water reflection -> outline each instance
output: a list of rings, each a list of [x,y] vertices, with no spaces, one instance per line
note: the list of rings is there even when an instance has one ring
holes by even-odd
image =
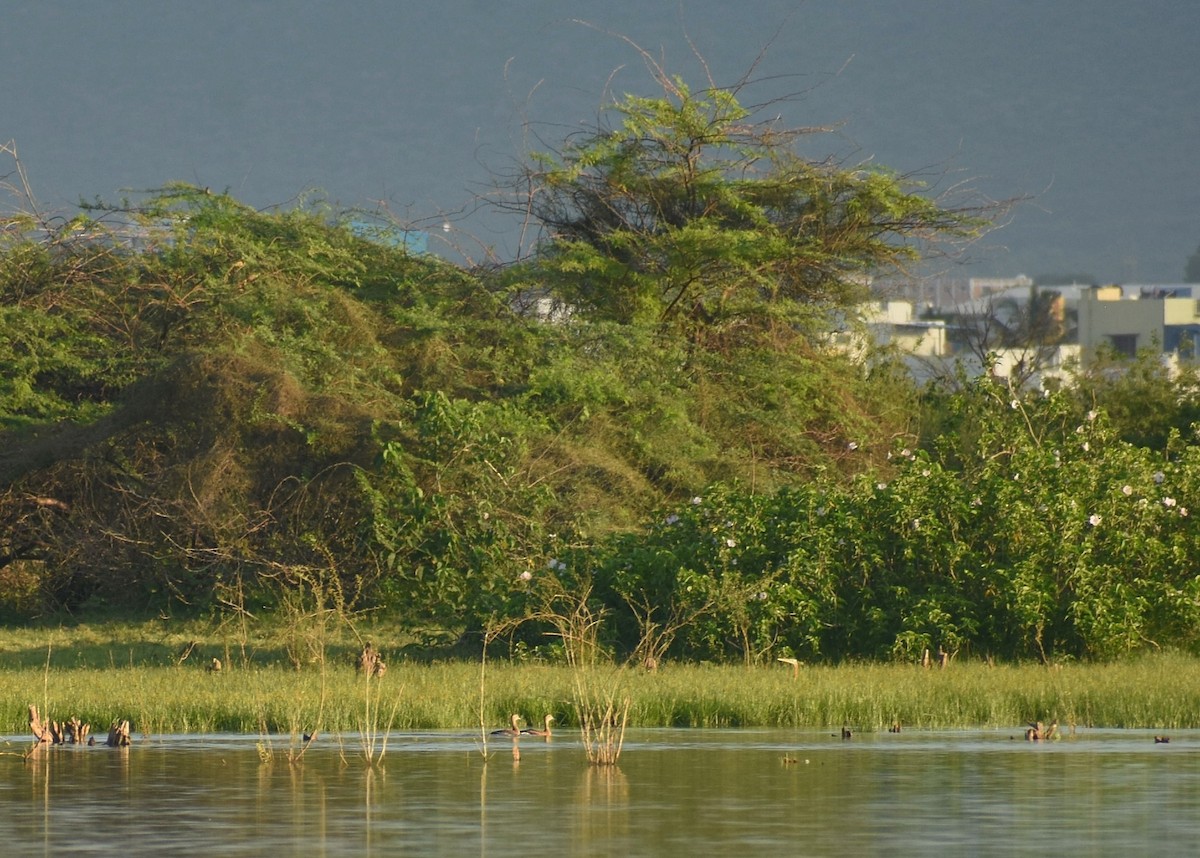
[[[533,738],[490,746],[486,761],[470,735],[414,734],[392,739],[385,766],[369,767],[331,742],[310,748],[297,764],[279,753],[264,763],[250,737],[165,737],[124,749],[65,747],[0,757],[0,805],[5,834],[0,850],[5,855],[108,855],[117,847],[127,855],[463,855],[498,856],[558,853],[597,855],[796,853],[815,855],[944,853],[984,855],[1041,854],[1122,855],[1126,853],[1191,854],[1200,838],[1200,732],[1173,735],[1170,745],[1154,745],[1152,734],[1100,732],[1049,745],[1010,741],[1006,734],[856,734],[853,741],[791,731],[638,731],[629,734],[619,766],[589,766],[577,737],[559,734],[552,743]]]
[[[627,778],[617,765],[605,766],[586,766],[582,772],[578,794],[576,822],[571,839],[574,854],[592,854],[592,850],[603,853],[606,844],[631,841],[630,808],[630,792]]]

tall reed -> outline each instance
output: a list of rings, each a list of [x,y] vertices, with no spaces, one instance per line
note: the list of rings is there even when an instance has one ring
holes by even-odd
[[[629,696],[622,692],[623,678],[628,671],[627,666],[619,666],[607,671],[597,667],[604,655],[598,635],[603,622],[603,611],[594,609],[590,599],[590,586],[581,592],[571,593],[556,585],[545,599],[538,618],[551,624],[562,643],[567,663],[572,675],[573,691],[572,698],[577,721],[581,729],[585,756],[591,765],[615,765],[621,755],[630,706]]]
[[[586,758],[591,765],[614,765],[618,762],[623,746],[631,699],[627,696],[618,699],[619,690],[615,684],[599,687],[577,670],[575,677],[575,692],[574,703],[579,721]]]

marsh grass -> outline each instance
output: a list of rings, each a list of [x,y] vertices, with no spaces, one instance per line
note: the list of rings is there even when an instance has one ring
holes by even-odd
[[[387,675],[365,684],[351,657],[327,659],[322,666],[297,670],[266,641],[249,645],[250,659],[236,658],[219,673],[208,672],[195,654],[180,663],[162,657],[164,646],[135,641],[93,650],[63,632],[11,649],[15,632],[0,632],[0,734],[26,736],[28,704],[35,702],[46,716],[61,719],[77,716],[95,727],[126,717],[140,736],[219,732],[297,736],[320,728],[324,733],[351,736],[372,733],[370,756],[381,757],[388,731],[470,730],[504,724],[511,711],[534,717],[550,711],[564,730],[581,730],[588,716],[596,728],[613,720],[605,713],[618,712],[629,727],[767,727],[834,728],[846,723],[861,731],[883,730],[897,721],[906,729],[1015,728],[1033,720],[1109,728],[1183,729],[1200,727],[1200,659],[1167,653],[1108,664],[1068,663],[1058,666],[956,663],[943,670],[896,664],[856,664],[802,667],[794,679],[790,668],[667,664],[654,672],[598,666],[581,669],[565,665],[488,660],[485,680],[479,659],[420,663],[389,654]]]

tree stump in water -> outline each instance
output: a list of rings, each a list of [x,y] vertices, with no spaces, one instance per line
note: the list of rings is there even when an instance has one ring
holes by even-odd
[[[1029,727],[1025,732],[1025,738],[1029,741],[1037,741],[1058,739],[1058,723],[1055,719],[1049,726],[1045,726],[1042,721],[1030,722]]]
[[[127,720],[121,721],[114,721],[109,731],[106,744],[111,747],[126,747],[131,744],[130,737],[130,726]]]
[[[85,743],[91,730],[90,724],[83,724],[78,717],[72,717],[72,719],[64,725],[64,730],[66,743],[71,744],[81,744]]]
[[[34,737],[35,741],[39,743],[48,743],[52,741],[52,734],[50,724],[43,722],[35,705],[29,705],[29,725]]]
[[[91,730],[90,724],[82,723],[78,717],[72,717],[69,721],[61,722],[48,719],[42,719],[35,705],[29,705],[29,722],[31,731],[36,742],[40,743],[61,744],[81,744],[86,742]]]

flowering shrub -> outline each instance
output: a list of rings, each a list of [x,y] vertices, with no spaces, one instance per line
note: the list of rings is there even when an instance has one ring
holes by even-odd
[[[1200,546],[1188,510],[1200,488],[1200,450],[1175,443],[1169,456],[1120,441],[1102,412],[1077,413],[1062,393],[1018,398],[986,378],[962,393],[957,405],[974,431],[944,437],[929,451],[896,450],[889,475],[869,474],[848,483],[828,478],[763,497],[728,486],[673,509],[643,535],[622,537],[606,547],[597,568],[615,613],[638,597],[658,606],[688,606],[692,620],[675,638],[675,651],[695,657],[757,659],[774,655],[919,658],[926,650],[1015,657],[1108,657],[1148,646],[1195,647],[1200,626],[1200,578],[1194,559]]]

